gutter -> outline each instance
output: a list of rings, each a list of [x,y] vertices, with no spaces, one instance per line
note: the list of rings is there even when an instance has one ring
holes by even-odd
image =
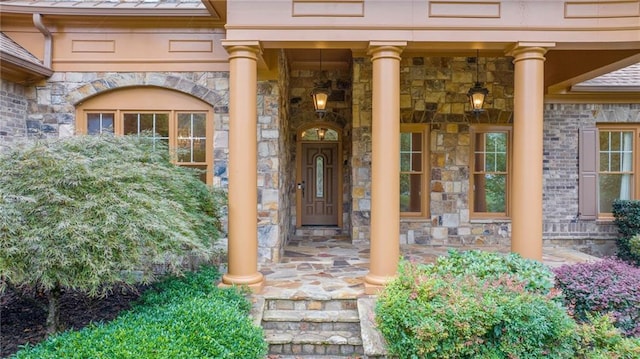
[[[33,13],[33,22],[35,27],[43,34],[45,38],[44,51],[44,57],[43,64],[45,67],[50,69],[52,65],[52,35],[51,33],[42,22],[42,17],[40,13]]]

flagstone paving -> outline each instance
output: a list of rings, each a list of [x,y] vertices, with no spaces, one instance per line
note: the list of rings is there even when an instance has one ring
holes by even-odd
[[[333,238],[316,236],[314,237],[294,237],[286,247],[282,261],[276,264],[266,264],[261,266],[260,270],[266,277],[265,287],[261,294],[265,298],[278,298],[299,299],[310,298],[318,300],[353,298],[364,296],[363,277],[368,273],[369,263],[369,243],[353,243],[347,238],[337,236]],[[470,246],[456,247],[414,245],[401,245],[401,256],[408,260],[431,264],[438,256],[446,255],[450,248],[468,250],[476,248]],[[543,252],[543,262],[552,268],[565,264],[599,260],[598,258],[568,248],[554,247],[544,247]],[[483,246],[482,250],[487,250],[508,253],[509,247],[491,247]]]

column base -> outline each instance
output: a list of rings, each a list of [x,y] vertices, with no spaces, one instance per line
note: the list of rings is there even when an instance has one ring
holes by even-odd
[[[374,295],[378,294],[382,290],[383,290],[387,283],[395,278],[392,276],[379,276],[368,273],[364,278],[365,294],[370,295]]]
[[[265,281],[263,274],[259,272],[255,273],[257,274],[246,276],[239,276],[228,274],[224,274],[220,283],[219,283],[218,287],[222,288],[226,288],[234,286],[247,286],[253,293],[257,294],[261,292],[264,287]]]
[[[522,257],[526,259],[530,259],[535,260],[542,262],[543,261],[542,254],[542,242],[538,243],[534,246],[530,245],[526,246],[518,245],[519,244],[513,245],[513,237],[512,239],[511,252],[518,254]]]

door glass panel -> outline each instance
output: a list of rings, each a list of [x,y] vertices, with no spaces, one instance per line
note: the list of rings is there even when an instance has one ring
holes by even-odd
[[[315,185],[316,193],[316,197],[319,198],[323,198],[324,196],[324,159],[322,156],[318,156],[317,158],[316,156],[316,187]]]

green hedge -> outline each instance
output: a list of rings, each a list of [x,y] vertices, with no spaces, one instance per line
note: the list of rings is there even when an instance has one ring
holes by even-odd
[[[219,289],[214,285],[219,275],[215,269],[208,268],[196,273],[187,274],[184,278],[173,278],[159,284],[156,288],[145,293],[131,311],[125,313],[111,322],[95,324],[79,331],[69,331],[53,337],[34,347],[28,347],[15,354],[14,359],[36,358],[40,359],[57,358],[235,358],[264,358],[267,348],[261,329],[253,325],[248,313],[251,306],[242,293],[234,289]]]
[[[615,218],[614,222],[618,227],[621,236],[617,240],[617,256],[621,259],[631,262],[640,267],[640,253],[633,239],[635,235],[640,234],[640,201],[634,200],[615,200],[613,203],[613,214]]]

